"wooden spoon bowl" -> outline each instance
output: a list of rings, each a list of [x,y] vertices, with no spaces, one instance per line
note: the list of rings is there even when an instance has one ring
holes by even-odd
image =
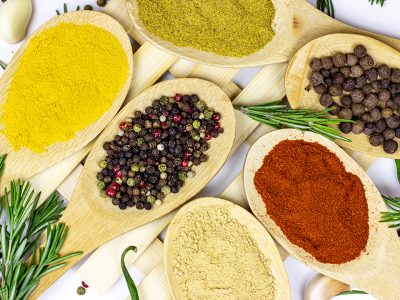
[[[369,53],[374,59],[377,65],[385,63],[391,67],[400,68],[400,53],[396,50],[385,44],[372,38],[360,35],[350,34],[332,34],[314,40],[307,44],[296,53],[290,62],[285,77],[285,85],[288,99],[292,108],[306,108],[316,110],[321,110],[325,108],[319,103],[319,95],[313,90],[307,91],[306,88],[309,83],[309,75],[311,72],[309,65],[311,59],[315,57],[331,56],[339,52],[347,53],[352,52],[355,46],[359,44],[365,45]],[[374,147],[369,143],[369,137],[363,134],[356,135],[351,133],[349,134],[341,134],[352,140],[352,142],[348,142],[337,140],[338,144],[346,148],[370,154],[376,156],[392,158],[400,158],[400,151],[393,154],[388,154],[384,151],[382,146]],[[335,97],[335,101],[339,101],[340,97]]]
[[[46,152],[40,153],[35,153],[25,148],[15,152],[4,134],[0,134],[0,142],[1,154],[8,154],[5,172],[2,178],[1,182],[8,183],[10,179],[28,178],[68,157],[92,141],[111,120],[118,111],[122,104],[126,96],[131,82],[133,71],[133,55],[131,45],[128,37],[122,26],[116,21],[107,15],[98,12],[90,11],[77,11],[79,12],[67,13],[52,19],[40,27],[32,36],[27,39],[15,54],[4,73],[0,78],[0,107],[6,102],[9,87],[20,60],[33,38],[39,35],[44,31],[61,23],[86,24],[91,24],[106,30],[113,34],[120,42],[126,54],[129,68],[129,72],[124,85],[118,94],[109,110],[102,115],[98,120],[78,133],[75,138],[67,142],[61,142],[51,145]],[[105,68],[110,67],[105,64]]]
[[[128,103],[106,128],[97,140],[87,160],[74,193],[61,220],[71,228],[62,251],[66,253],[74,251],[82,251],[86,254],[108,241],[124,233],[163,216],[180,206],[198,193],[214,176],[222,166],[229,155],[235,136],[235,117],[233,107],[229,98],[221,89],[211,82],[198,79],[180,79],[162,82],[148,89]],[[121,210],[112,204],[110,198],[102,198],[97,185],[98,181],[96,175],[100,170],[98,163],[105,158],[106,153],[102,146],[104,142],[113,140],[119,129],[119,124],[127,118],[132,117],[136,110],[143,111],[147,106],[151,106],[153,100],[159,99],[162,95],[172,96],[177,93],[186,94],[196,94],[211,108],[221,113],[221,125],[224,129],[224,133],[210,141],[210,149],[206,152],[208,156],[208,161],[194,168],[196,176],[186,181],[179,193],[167,195],[160,207],[155,206],[149,211],[132,208]],[[42,281],[37,293],[40,294],[68,269],[82,257],[72,259],[66,267],[51,273]]]
[[[164,244],[164,265],[170,287],[175,299],[185,299],[181,287],[177,282],[174,272],[174,260],[177,253],[173,246],[174,240],[179,237],[182,226],[188,214],[200,209],[208,207],[219,207],[228,209],[231,217],[247,227],[252,237],[258,245],[260,250],[271,262],[271,270],[275,281],[276,289],[275,299],[290,299],[290,288],[287,275],[283,265],[282,259],[274,242],[269,234],[261,224],[247,211],[239,206],[232,203],[232,202],[216,198],[202,198],[191,202],[180,209],[171,222],[168,229]]]
[[[355,161],[343,150],[333,142],[317,134],[290,129],[285,129],[272,132],[261,137],[251,148],[246,159],[244,173],[244,184],[246,193],[251,209],[257,218],[264,224],[276,241],[292,255],[307,265],[324,274],[376,296],[381,299],[394,299],[398,298],[398,291],[394,288],[400,284],[400,263],[398,256],[400,245],[396,231],[387,227],[387,224],[380,223],[380,212],[387,210],[379,192],[367,175]],[[324,264],[319,262],[303,249],[291,243],[276,224],[269,216],[265,204],[256,189],[253,181],[255,174],[262,164],[265,156],[279,143],[285,140],[300,140],[319,143],[335,154],[343,163],[347,172],[357,175],[363,183],[369,209],[369,237],[366,249],[356,260],[343,264]]]

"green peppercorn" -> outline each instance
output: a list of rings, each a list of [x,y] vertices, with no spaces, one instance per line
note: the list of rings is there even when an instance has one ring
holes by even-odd
[[[77,289],[77,294],[81,296],[81,295],[85,295],[86,291],[86,290],[83,286],[79,286]]]
[[[105,186],[105,183],[103,181],[99,181],[98,183],[98,187],[100,190],[104,190]]]
[[[90,5],[85,5],[84,8],[84,10],[93,10],[93,7]]]
[[[103,160],[99,162],[99,166],[102,170],[103,169],[107,167],[107,162]]]
[[[165,96],[162,96],[160,99],[160,103],[163,105],[167,104],[169,102],[169,98]]]
[[[131,166],[131,170],[135,172],[138,172],[139,170],[139,166],[135,164],[132,164]]]
[[[200,136],[199,135],[195,135],[191,138],[195,141],[200,141]]]
[[[107,4],[106,1],[107,0],[97,0],[97,5],[101,7],[103,7]]]
[[[148,195],[147,198],[147,202],[150,202],[148,203],[154,204],[156,200],[156,198],[152,195]]]
[[[160,179],[164,179],[165,180],[168,176],[166,172],[162,172],[161,174],[160,172]]]
[[[201,124],[202,123],[198,120],[194,120],[192,124],[194,129],[196,129],[200,128]]]
[[[143,138],[138,138],[137,141],[137,145],[140,146],[143,142],[144,141]]]
[[[167,168],[166,164],[160,164],[159,163],[158,168],[160,172],[165,172]]]
[[[204,118],[208,120],[211,119],[214,114],[214,110],[210,109],[206,109],[204,113]]]
[[[195,107],[199,110],[201,110],[205,108],[206,107],[206,103],[202,100],[199,100],[199,101],[195,103]]]
[[[134,132],[139,133],[143,130],[142,129],[140,125],[138,124],[134,124],[133,128]]]
[[[108,198],[107,194],[106,194],[105,190],[101,190],[100,193],[100,197],[104,198]]]
[[[131,178],[128,178],[127,181],[127,185],[130,186],[134,186],[136,183],[135,179]]]
[[[164,194],[164,195],[168,195],[170,192],[170,187],[168,186],[164,186],[161,188],[161,192],[165,193]]]
[[[178,176],[181,181],[185,181],[187,177],[185,172],[180,172],[179,171]]]
[[[115,181],[116,183],[121,184],[123,183],[121,182],[123,182],[121,178],[116,178]]]

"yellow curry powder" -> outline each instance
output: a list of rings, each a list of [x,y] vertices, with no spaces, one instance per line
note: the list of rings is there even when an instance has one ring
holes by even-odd
[[[137,0],[139,18],[147,30],[152,34],[181,47],[189,47],[225,56],[238,57],[247,56],[258,51],[271,41],[275,34],[272,25],[275,15],[275,9],[271,0],[162,0],[155,1],[150,0]]]
[[[110,107],[122,88],[128,76],[128,64],[127,57],[118,39],[111,33],[99,27],[87,24],[83,25],[77,25],[70,23],[61,23],[56,26],[46,30],[32,40],[21,58],[11,82],[5,103],[1,109],[1,129],[15,150],[25,147],[35,152],[44,152],[49,145],[58,142],[64,142],[74,138],[78,132],[99,119]]]

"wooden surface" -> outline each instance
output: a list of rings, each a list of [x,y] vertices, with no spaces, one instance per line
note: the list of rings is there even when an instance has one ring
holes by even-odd
[[[165,215],[189,200],[207,184],[221,168],[229,154],[234,140],[235,132],[235,118],[231,101],[222,90],[212,83],[198,79],[179,79],[160,83],[145,91],[130,102],[113,120],[103,132],[96,142],[86,162],[76,189],[60,221],[69,226],[69,233],[62,253],[67,253],[77,249],[85,254],[95,249],[115,237]],[[196,173],[195,177],[186,181],[178,194],[168,194],[160,207],[155,206],[149,211],[130,209],[123,211],[112,205],[110,199],[102,198],[98,189],[96,175],[99,170],[98,162],[104,159],[106,154],[102,147],[103,143],[113,139],[117,132],[119,124],[127,118],[132,116],[135,110],[143,111],[147,106],[151,106],[152,101],[164,95],[173,96],[178,92],[184,94],[196,94],[211,108],[221,113],[221,126],[226,131],[217,138],[210,140],[210,149],[206,152],[209,157],[207,162],[193,169]],[[76,256],[67,266],[51,273],[42,280],[36,292],[39,293],[43,291],[69,268],[81,258]]]
[[[101,116],[99,120],[79,132],[75,138],[67,142],[61,142],[50,145],[48,151],[41,153],[35,153],[25,148],[15,152],[4,134],[0,134],[0,143],[1,153],[8,153],[6,168],[1,181],[9,183],[10,179],[21,178],[26,179],[51,166],[73,155],[94,139],[110,121],[120,108],[127,94],[130,85],[133,72],[133,61],[132,48],[129,39],[121,25],[107,15],[91,11],[80,11],[59,16],[52,19],[40,27],[31,37],[27,39],[15,54],[4,73],[0,78],[0,105],[4,104],[7,99],[7,95],[13,74],[17,70],[19,61],[32,39],[47,29],[56,26],[61,22],[80,24],[91,24],[104,29],[112,33],[120,42],[126,54],[129,68],[128,76],[123,87],[119,92],[110,109]]]
[[[247,227],[251,236],[257,244],[259,249],[270,262],[270,266],[275,283],[275,298],[281,300],[290,299],[290,288],[288,278],[279,253],[271,237],[265,229],[254,217],[254,216],[242,208],[228,201],[215,198],[200,198],[182,207],[174,217],[168,229],[164,244],[164,264],[170,288],[176,300],[185,299],[182,290],[182,286],[180,286],[174,274],[174,257],[176,257],[176,250],[173,246],[174,240],[179,237],[181,228],[188,214],[200,209],[212,206],[219,206],[228,209],[230,213],[230,217]]]
[[[384,63],[392,67],[400,68],[400,64],[399,60],[400,54],[397,50],[377,40],[365,36],[350,34],[332,34],[313,40],[298,51],[290,62],[286,73],[285,82],[288,100],[293,108],[307,108],[315,110],[321,110],[325,108],[319,103],[319,96],[314,90],[306,91],[306,88],[309,83],[309,76],[311,72],[309,65],[312,58],[317,57],[331,56],[339,52],[347,53],[352,52],[355,46],[359,44],[365,45],[369,53],[375,60],[376,65]],[[369,137],[363,134],[356,135],[352,134],[341,134],[353,140],[351,143],[343,141],[336,141],[341,146],[353,150],[381,157],[396,158],[400,158],[400,152],[393,154],[389,154],[385,153],[382,146],[376,147],[371,146],[369,142]],[[335,102],[340,103],[340,97],[335,97]]]
[[[274,238],[292,255],[307,265],[326,275],[361,289],[381,299],[395,299],[398,293],[393,287],[400,285],[400,262],[397,257],[400,250],[400,244],[395,230],[388,228],[386,224],[380,222],[380,212],[385,211],[386,207],[380,194],[370,179],[357,163],[347,155],[345,151],[331,141],[311,132],[301,132],[290,128],[269,133],[260,138],[251,148],[246,159],[244,171],[244,184],[246,193],[251,209],[258,219],[263,223]],[[287,139],[294,140],[301,140],[319,143],[337,155],[344,165],[347,171],[358,176],[362,182],[364,187],[369,209],[369,237],[366,249],[358,258],[345,264],[324,264],[319,262],[303,249],[291,243],[267,213],[266,207],[262,199],[256,190],[253,180],[256,172],[262,165],[264,157],[280,142]]]

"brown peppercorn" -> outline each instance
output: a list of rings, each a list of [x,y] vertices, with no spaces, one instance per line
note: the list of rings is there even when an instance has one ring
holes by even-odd
[[[364,70],[369,70],[373,68],[375,63],[373,58],[369,55],[367,54],[359,60],[359,63]]]
[[[373,69],[366,70],[365,73],[366,79],[370,82],[376,81],[378,78],[378,72],[376,68],[371,68]]]
[[[386,140],[383,145],[384,151],[389,154],[393,154],[397,152],[398,148],[398,143],[396,141],[392,140]]]
[[[384,108],[381,113],[383,118],[387,119],[391,117],[393,114],[393,109],[391,108]]]
[[[340,131],[346,134],[350,133],[352,130],[352,125],[351,123],[343,122],[339,124],[339,127]]]
[[[394,68],[396,69],[392,69],[392,72],[390,77],[391,81],[396,83],[400,83],[400,69]]]
[[[391,73],[391,69],[385,64],[383,64],[378,67],[378,74],[381,79],[386,79],[390,78]]]
[[[384,130],[383,135],[385,140],[390,140],[395,138],[395,130],[393,129],[388,128]]]
[[[335,54],[332,58],[333,59],[333,63],[336,67],[341,68],[339,67],[344,67],[346,65],[347,61],[346,55],[342,53],[337,53],[339,54]]]
[[[364,74],[364,70],[360,65],[356,65],[351,67],[351,75],[356,78],[357,78],[363,75]]]
[[[356,87],[358,88],[362,88],[367,84],[367,80],[365,76],[361,76],[361,77],[356,78]]]
[[[340,72],[335,74],[334,74],[332,78],[332,83],[336,85],[342,85],[345,79],[345,76],[341,73]]]
[[[358,58],[363,58],[366,54],[367,56],[367,48],[366,50],[365,46],[361,45],[357,45],[354,49],[354,53],[357,57]]]
[[[369,94],[362,102],[365,107],[370,111],[376,107],[379,101],[379,100],[377,96],[373,94]]]
[[[374,127],[376,132],[381,133],[387,128],[387,123],[386,125],[385,119],[380,119],[382,120],[378,120],[374,125]]]
[[[375,122],[383,118],[382,117],[381,110],[379,108],[376,108],[372,109],[370,113],[373,120]]]
[[[340,69],[340,73],[344,75],[345,77],[349,77],[351,73],[351,69],[348,67],[343,67],[341,68]]]
[[[364,122],[361,120],[357,120],[357,123],[353,124],[352,131],[352,133],[357,134],[361,134],[363,131],[365,127],[365,122]]]
[[[394,129],[395,129],[400,126],[400,117],[396,115],[392,115],[390,118],[386,119],[386,123],[389,128]]]
[[[343,90],[341,86],[339,85],[333,84],[335,85],[330,86],[329,89],[329,94],[330,94],[335,97],[336,96],[341,96],[343,94]]]
[[[331,57],[323,57],[321,60],[322,65],[323,69],[329,70],[333,65],[333,62]]]
[[[362,120],[366,123],[372,123],[373,121],[372,116],[368,113],[364,113],[361,117]]]
[[[352,119],[353,115],[352,110],[350,108],[344,107],[345,108],[341,108],[338,114],[338,116],[340,119],[344,119],[348,120]]]
[[[351,98],[354,104],[355,103],[359,103],[363,102],[364,98],[364,94],[362,90],[358,89],[356,89],[351,92]]]
[[[344,91],[349,92],[353,91],[355,88],[356,82],[355,84],[355,79],[353,78],[347,78],[344,82],[342,86]]]
[[[376,147],[382,145],[384,141],[384,136],[382,134],[378,133],[374,133],[370,136],[369,141],[371,145]]]
[[[346,56],[347,60],[347,65],[351,67],[352,66],[356,65],[358,63],[358,59],[356,55],[352,53],[348,53]]]
[[[347,107],[350,106],[351,106],[352,102],[353,102],[351,97],[348,95],[344,95],[341,99],[341,103],[342,105]]]
[[[366,123],[363,132],[365,135],[369,136],[375,132],[375,129],[373,124],[371,123]]]
[[[334,103],[329,107],[330,111],[329,109],[329,114],[333,115],[337,115],[339,112],[340,111],[340,107],[335,103]]]
[[[326,93],[324,94],[322,94],[319,101],[322,106],[327,107],[331,106],[333,102],[333,99],[331,95]]]
[[[361,104],[360,103],[356,103],[351,106],[352,111],[354,116],[360,117],[361,116],[365,113],[365,107]]]
[[[379,93],[379,97],[378,95],[380,101],[385,102],[389,100],[391,96],[391,95],[390,91],[386,89],[382,89]]]
[[[317,72],[321,70],[322,69],[322,65],[321,60],[317,58],[313,58],[310,63],[310,66],[313,71],[317,71]]]
[[[310,75],[310,81],[313,86],[315,86],[322,83],[324,79],[321,73],[317,72],[312,72]]]
[[[323,94],[327,92],[327,88],[325,84],[321,83],[322,84],[318,84],[318,85],[313,87],[315,92],[318,94]]]

